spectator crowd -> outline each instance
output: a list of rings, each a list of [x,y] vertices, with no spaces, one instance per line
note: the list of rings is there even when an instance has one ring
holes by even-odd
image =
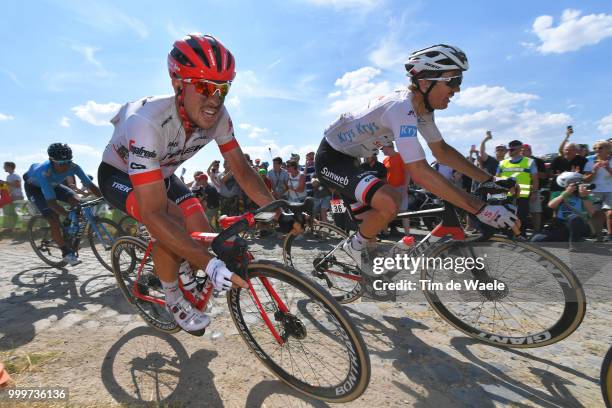
[[[481,168],[498,178],[514,178],[518,187],[510,193],[522,224],[521,235],[533,241],[578,241],[589,236],[599,241],[609,240],[612,229],[612,175],[610,167],[611,139],[595,141],[590,150],[588,145],[571,143],[573,128],[569,125],[556,153],[544,155],[540,152],[533,152],[531,146],[516,139],[493,147],[491,154],[487,153],[487,143],[494,138],[491,132],[486,133],[479,146],[472,145],[467,158]],[[287,161],[280,157],[273,158],[271,164],[258,158],[253,161],[245,154],[247,161],[260,176],[274,197],[300,203],[308,197],[313,197],[315,202],[315,216],[321,220],[330,221],[332,204],[339,198],[315,177],[315,152],[308,152],[302,162],[300,155],[293,153]],[[187,185],[202,202],[211,226],[217,228],[220,215],[237,215],[257,207],[240,188],[227,161],[214,160],[205,171],[196,171]],[[401,194],[400,211],[420,209],[411,207],[410,190],[415,188],[399,154],[391,143],[382,147],[382,162],[376,154],[363,160],[361,168],[384,180]],[[0,180],[0,204],[3,214],[3,232],[10,234],[15,227],[18,217],[14,204],[23,198],[21,177],[16,173],[15,163],[5,161],[6,180]],[[432,166],[452,183],[469,192],[475,192],[478,187],[477,183],[441,163],[434,162]],[[478,221],[464,214],[469,229],[479,229]],[[65,184],[79,193],[74,180],[66,180]],[[408,233],[410,225],[408,220],[403,220],[404,233]],[[563,175],[568,184],[558,183],[558,178]],[[396,226],[392,224],[387,232],[393,232]]]

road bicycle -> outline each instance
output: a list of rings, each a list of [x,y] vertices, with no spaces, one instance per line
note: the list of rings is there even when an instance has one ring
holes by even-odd
[[[231,317],[243,340],[260,361],[281,380],[306,395],[330,402],[346,402],[358,398],[366,389],[370,376],[370,358],[363,339],[346,312],[323,288],[294,269],[273,261],[255,259],[248,248],[247,241],[239,235],[255,225],[255,215],[282,207],[291,209],[300,222],[304,210],[313,202],[309,200],[303,204],[291,204],[283,200],[277,200],[255,211],[239,216],[225,218],[222,222],[224,230],[219,233],[193,232],[191,237],[210,249],[232,270],[248,282],[249,289],[236,288],[227,292],[227,301]],[[112,250],[112,261],[114,274],[123,294],[147,323],[158,330],[171,333],[181,330],[166,308],[161,283],[156,274],[151,255],[154,239],[147,242],[135,237],[125,237],[116,240]],[[181,279],[178,285],[192,305],[200,310],[205,310],[213,292],[211,283],[201,270],[195,275],[198,282],[196,295],[183,289]],[[203,335],[204,331],[190,334]],[[302,311],[305,307],[308,312],[307,316]]]
[[[453,205],[447,202],[441,208],[399,213],[397,219],[436,215],[443,221],[419,242],[405,251],[398,251],[397,245],[378,245],[379,259],[398,256],[402,259],[424,262],[417,268],[405,268],[406,264],[380,277],[382,282],[389,283],[392,276],[407,276],[411,279],[395,281],[404,284],[418,276],[417,289],[421,289],[432,308],[447,322],[467,335],[491,344],[520,348],[540,347],[560,341],[575,331],[583,320],[586,310],[585,294],[578,278],[561,260],[543,249],[526,242],[519,241],[510,234],[500,237],[493,228],[485,228],[483,233],[467,238]],[[348,238],[344,232],[327,224],[320,227],[326,231],[316,243],[289,237],[284,242],[283,253],[287,266],[293,266],[310,275],[328,289],[339,303],[352,303],[364,294],[366,282],[373,283],[375,279],[364,274],[341,248]],[[479,191],[489,194],[489,203],[499,203],[505,201],[507,189],[514,183],[509,180],[502,188]],[[387,285],[387,299],[398,296],[392,285]],[[303,252],[299,250],[302,242],[306,242]],[[462,263],[467,259],[481,262]],[[405,291],[406,285],[398,287]]]
[[[107,218],[96,216],[94,208],[104,202],[104,198],[100,198],[81,203],[70,210],[67,221],[61,224],[62,234],[67,247],[78,253],[83,235],[85,235],[94,255],[105,268],[112,272],[110,256],[112,245],[116,239],[124,234],[119,225]],[[60,268],[68,264],[63,259],[61,250],[51,236],[51,228],[46,218],[41,215],[35,215],[29,220],[27,228],[28,238],[33,249],[39,258],[52,267]]]

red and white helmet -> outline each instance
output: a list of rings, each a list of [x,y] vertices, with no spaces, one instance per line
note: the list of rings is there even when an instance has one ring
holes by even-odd
[[[173,48],[168,55],[168,67],[170,76],[173,78],[188,79],[186,78],[201,79],[223,82],[233,80],[235,76],[235,60],[231,52],[218,40],[214,37],[209,35],[195,34],[190,34],[182,39],[174,42]]]
[[[469,67],[467,58],[464,52],[457,47],[444,44],[438,44],[412,53],[405,65],[406,70],[409,77],[417,76],[421,71],[438,71],[442,72],[446,71],[457,70],[466,71]]]

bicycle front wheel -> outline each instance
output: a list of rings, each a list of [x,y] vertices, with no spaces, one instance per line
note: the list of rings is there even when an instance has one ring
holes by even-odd
[[[299,270],[315,278],[318,283],[329,291],[337,302],[344,304],[353,302],[362,296],[364,289],[361,283],[361,272],[356,266],[354,261],[342,250],[341,245],[348,237],[345,231],[330,223],[316,221],[312,226],[307,228],[303,234],[299,235],[288,234],[283,244],[283,257],[286,265]]]
[[[608,351],[604,358],[601,369],[600,378],[600,384],[602,392],[603,399],[605,404],[607,408],[612,408],[612,346]]]
[[[118,285],[127,301],[134,306],[146,323],[159,330],[169,333],[175,333],[181,330],[163,303],[164,294],[161,282],[156,276],[151,256],[145,257],[147,250],[147,244],[138,238],[127,236],[117,238],[111,250],[113,273],[117,281]],[[150,300],[145,300],[135,296],[134,290],[143,295],[148,296]]]
[[[95,221],[95,225],[89,224],[87,232],[88,241],[93,253],[100,263],[107,269],[112,272],[113,272],[111,251],[114,241],[124,234],[119,225],[110,219],[96,217]]]
[[[484,242],[470,241],[451,241],[432,248],[427,261],[441,259],[448,268],[437,265],[422,269],[423,292],[431,305],[441,317],[456,328],[470,336],[485,342],[500,346],[519,348],[532,348],[544,346],[560,341],[575,331],[583,320],[586,309],[586,300],[582,286],[575,274],[560,260],[551,254],[530,244],[495,236]],[[474,260],[470,269],[465,261],[470,258]],[[457,290],[447,290],[454,285],[459,285]]]
[[[342,307],[325,291],[317,284],[303,277],[299,272],[272,261],[258,261],[249,264],[248,271],[251,286],[250,290],[234,289],[228,292],[228,302],[232,318],[242,337],[261,362],[269,368],[279,379],[306,395],[329,402],[347,402],[358,398],[365,390],[369,382],[371,369],[369,355],[362,337]],[[300,311],[307,310],[307,314]]]
[[[47,264],[53,267],[61,268],[68,264],[63,259],[61,250],[52,237],[51,232],[51,228],[46,218],[38,215],[32,217],[29,221],[27,229],[29,241],[36,255]]]

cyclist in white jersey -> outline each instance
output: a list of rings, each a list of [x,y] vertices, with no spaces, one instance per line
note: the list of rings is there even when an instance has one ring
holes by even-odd
[[[481,183],[493,180],[493,176],[478,168],[444,141],[434,121],[433,110],[446,109],[451,97],[460,90],[462,72],[468,69],[467,57],[459,48],[442,44],[414,52],[405,65],[412,83],[407,88],[374,100],[361,110],[344,114],[326,129],[315,160],[317,177],[330,188],[337,190],[350,205],[349,209],[355,218],[361,220],[359,230],[344,245],[344,250],[360,265],[369,261],[365,247],[367,242],[371,240],[397,216],[400,200],[399,194],[370,173],[359,169],[358,158],[370,156],[389,143],[394,142],[414,181],[433,193],[478,217],[482,222],[498,228],[513,227],[516,222],[516,216],[504,207],[490,205],[454,186],[429,166],[422,148],[417,138],[417,132],[423,136],[438,162],[445,164]],[[363,272],[372,273],[364,264]]]
[[[168,67],[175,95],[144,98],[124,105],[111,121],[115,127],[112,138],[105,150],[98,174],[101,191],[109,203],[143,222],[152,236],[156,239],[153,254],[156,272],[163,286],[168,307],[178,324],[188,332],[200,333],[210,322],[209,317],[191,305],[182,295],[178,287],[178,268],[183,259],[198,268],[203,268],[210,277],[216,289],[228,289],[233,284],[248,288],[245,281],[227,269],[221,260],[210,257],[205,250],[189,236],[190,231],[211,231],[200,202],[173,172],[184,162],[213,140],[217,142],[223,156],[231,165],[237,181],[250,198],[261,206],[274,200],[263,181],[248,164],[235,138],[231,119],[223,103],[235,74],[235,62],[231,53],[213,36],[193,34],[175,42],[168,56]],[[283,225],[294,224],[284,216]]]

